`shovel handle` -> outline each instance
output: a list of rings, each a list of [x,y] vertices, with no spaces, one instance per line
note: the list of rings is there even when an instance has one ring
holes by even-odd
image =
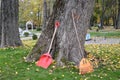
[[[60,23],[61,22],[57,21],[55,23],[55,28],[51,41],[48,51],[49,54],[51,49],[52,48],[52,44],[56,33],[58,27],[60,26]]]

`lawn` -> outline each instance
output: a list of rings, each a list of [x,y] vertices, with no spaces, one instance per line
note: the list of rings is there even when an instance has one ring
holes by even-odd
[[[113,38],[120,38],[120,29],[114,29],[113,26],[108,26],[110,27],[106,27],[103,29],[99,29],[99,31],[95,31],[99,28],[95,27],[92,27],[92,30],[88,30],[88,33],[90,33],[92,37],[100,37]]]
[[[120,38],[120,31],[114,31],[106,32],[108,31],[103,32],[102,31],[98,32],[90,32],[91,36],[94,37],[100,37],[113,38]]]
[[[70,62],[68,66],[60,67],[55,67],[55,63],[51,65],[48,69],[43,69],[39,67],[36,66],[35,63],[28,63],[24,61],[25,56],[27,56],[27,55],[32,48],[32,47],[36,41],[23,41],[24,45],[25,45],[24,47],[12,48],[8,48],[0,49],[0,80],[120,80],[120,44],[108,45],[85,45],[86,50],[91,53],[88,56],[94,66],[94,71],[95,72],[84,75],[80,75],[79,72],[78,68],[77,70]]]

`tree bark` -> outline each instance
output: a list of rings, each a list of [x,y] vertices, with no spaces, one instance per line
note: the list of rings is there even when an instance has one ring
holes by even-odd
[[[1,0],[0,1],[0,46],[1,44],[1,32],[2,28],[1,21]]]
[[[34,47],[30,53],[26,58],[26,61],[30,62],[38,60],[41,54],[46,53],[50,44],[50,43],[54,29],[54,24],[55,20],[59,20],[61,25],[60,26],[57,31],[54,42],[52,48],[51,53],[52,57],[56,60],[58,65],[63,65],[66,61],[70,61],[76,63],[74,64],[79,64],[79,62],[83,56],[81,56],[81,53],[79,54],[80,49],[79,48],[78,42],[76,36],[72,18],[72,10],[74,10],[74,14],[75,22],[77,26],[77,29],[79,36],[81,46],[81,50],[84,52],[85,35],[86,35],[90,20],[90,18],[92,14],[93,10],[94,0],[56,0],[56,2],[55,2],[52,15],[48,21],[48,24],[45,30],[43,30],[39,38],[39,39]],[[85,56],[85,53],[84,54]]]
[[[1,6],[1,11],[2,9],[1,14],[1,29],[2,27],[1,34],[1,45],[0,46],[1,48],[5,47],[9,47],[13,46],[11,47],[21,46],[22,44],[22,43],[19,36],[18,25],[18,11],[19,13],[18,8],[18,0],[2,0],[1,3],[2,3]]]
[[[46,0],[44,0],[43,7],[44,5],[43,12],[43,24],[42,29],[44,30],[45,29],[47,25],[46,26],[47,22],[47,4]]]

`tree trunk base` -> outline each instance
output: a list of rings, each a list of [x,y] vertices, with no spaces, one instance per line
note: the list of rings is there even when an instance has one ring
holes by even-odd
[[[60,26],[57,31],[54,41],[53,46],[52,44],[51,54],[54,60],[55,59],[57,63],[57,65],[62,66],[66,64],[68,62],[72,62],[76,65],[78,65],[80,61],[83,57],[82,53],[81,52],[81,51],[84,52],[83,54],[86,55],[85,52],[84,51],[85,35],[86,35],[90,20],[90,18],[92,14],[94,2],[93,0],[81,0],[77,1],[73,0],[56,0],[53,11],[53,13],[48,21],[47,27],[42,32],[40,37],[38,41],[31,52],[30,53],[27,57],[26,60],[29,62],[38,60],[41,54],[46,53],[50,44],[50,43],[54,29],[54,24],[55,20],[61,21],[60,22]],[[77,28],[78,36],[80,40],[80,45],[78,43],[73,23],[72,16],[72,10],[74,10],[74,14],[75,22]],[[79,45],[80,47],[81,45],[81,49],[80,51]]]

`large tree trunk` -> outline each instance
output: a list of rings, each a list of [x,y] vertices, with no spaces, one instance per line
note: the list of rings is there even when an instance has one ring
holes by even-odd
[[[1,32],[2,28],[1,21],[1,0],[0,1],[0,46],[1,44]]]
[[[57,62],[58,65],[62,65],[64,62],[65,61],[71,61],[76,63],[77,65],[83,56],[81,56],[81,52],[79,55],[79,47],[75,32],[75,30],[73,26],[72,15],[72,10],[74,10],[74,16],[77,27],[78,32],[81,45],[81,49],[84,53],[84,49],[85,37],[89,24],[91,15],[93,10],[94,0],[56,0],[53,11],[52,15],[49,20],[48,23],[48,24],[44,31],[43,30],[38,41],[30,53],[26,58],[27,61],[30,62],[38,60],[38,59],[40,56],[42,54],[46,52],[47,52],[48,48],[49,47],[52,36],[54,29],[54,24],[55,20],[59,20],[61,24],[57,32],[57,34],[54,41],[52,48],[51,53],[53,57]]]
[[[11,47],[21,46],[22,44],[22,43],[19,36],[18,25],[18,0],[3,0],[1,1],[2,5],[1,3],[1,11],[2,9],[1,13],[2,11],[1,16],[1,30],[2,28],[1,33],[1,43],[0,47],[3,48],[4,47],[8,47],[13,46]]]

